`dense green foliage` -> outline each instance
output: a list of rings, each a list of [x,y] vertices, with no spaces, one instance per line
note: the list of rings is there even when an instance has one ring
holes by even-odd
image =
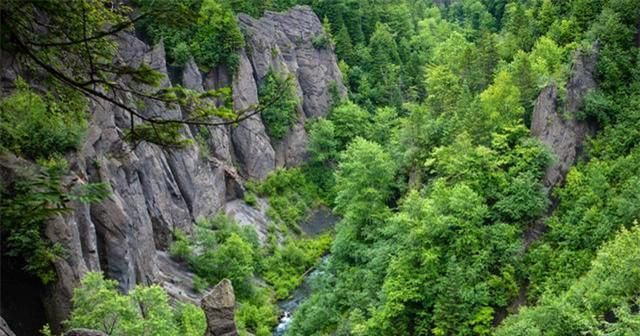
[[[288,78],[284,78],[270,69],[265,76],[259,88],[259,101],[274,102],[268,106],[261,112],[261,116],[270,137],[277,140],[284,138],[296,121],[297,117],[297,110],[298,102],[296,93]]]
[[[254,190],[260,195],[269,199],[269,207],[267,213],[278,229],[283,232],[290,230],[297,233],[300,233],[299,223],[309,211],[317,205],[318,201],[317,188],[308,181],[304,171],[298,168],[292,169],[279,169],[269,174],[267,178],[259,184],[249,182],[248,187]]]
[[[178,335],[193,336],[202,336],[206,329],[206,322],[204,312],[193,304],[180,304],[174,308],[170,306],[168,296],[161,287],[154,285],[148,287],[138,286],[125,295],[119,293],[117,289],[117,282],[113,280],[105,280],[101,274],[96,272],[89,272],[84,276],[79,287],[75,289],[72,301],[73,307],[70,318],[66,323],[67,328],[88,328],[102,331],[109,335],[147,335],[170,336]]]
[[[85,118],[86,108],[86,103],[83,97],[74,92],[68,92],[63,95],[50,94],[44,98],[31,90],[23,80],[19,79],[16,83],[17,88],[12,94],[0,100],[0,148],[5,148],[17,154],[33,159],[46,158],[54,154],[63,154],[67,151],[75,149],[79,144],[87,125]]]
[[[523,309],[519,314],[506,320],[496,335],[523,335],[530,336],[551,334],[556,335],[577,335],[581,334],[598,335],[636,335],[640,333],[640,316],[637,310],[638,298],[637,294],[640,290],[640,271],[638,267],[640,260],[640,230],[635,222],[635,227],[630,230],[622,230],[600,248],[588,271],[563,292],[553,296],[546,297],[538,306]]]
[[[329,18],[351,99],[334,107],[330,115],[309,126],[311,167],[323,167],[325,172],[335,170],[335,177],[323,173],[321,182],[334,186],[330,201],[341,216],[331,250],[331,257],[314,283],[314,293],[297,311],[288,335],[475,335],[598,334],[629,335],[637,333],[635,304],[640,291],[633,283],[635,255],[622,252],[637,245],[637,228],[614,237],[621,228],[631,226],[640,215],[636,193],[639,164],[637,145],[639,75],[634,69],[640,59],[635,39],[640,12],[631,1],[482,1],[466,0],[439,7],[408,1],[382,3],[363,1],[311,2],[318,14]],[[579,117],[601,126],[601,132],[585,146],[588,160],[580,163],[567,175],[566,184],[549,196],[540,179],[553,158],[546,148],[530,137],[528,127],[536,96],[547,85],[558,86],[562,102],[573,54],[588,51],[597,39],[598,57],[596,78],[600,88],[588,95]],[[525,232],[538,221],[546,221],[549,231],[526,250]],[[540,306],[526,309],[496,329],[514,302]],[[549,208],[556,210],[545,220]]]
[[[213,0],[181,0],[170,3],[168,11],[174,11],[178,8],[189,13],[196,13],[196,18],[189,18],[187,22],[177,22],[166,15],[152,15],[141,23],[142,29],[153,38],[154,42],[163,41],[170,61],[178,65],[182,65],[192,56],[201,67],[208,69],[223,64],[233,71],[237,68],[239,60],[238,53],[244,44],[244,40],[231,7],[227,1]],[[142,11],[151,12],[159,5],[157,1],[151,0],[136,0]]]
[[[302,282],[304,273],[315,265],[328,248],[331,238],[328,234],[317,237],[309,238],[299,237],[285,229],[278,235],[283,237],[279,243],[275,232],[270,232],[268,244],[260,246],[254,228],[247,226],[242,227],[226,216],[220,214],[213,218],[199,220],[191,237],[179,231],[175,231],[175,239],[170,248],[171,256],[186,261],[197,276],[194,280],[194,289],[201,290],[213,285],[226,278],[231,280],[239,303],[236,317],[239,328],[243,334],[249,332],[255,335],[265,336],[270,335],[277,318],[277,310],[274,304],[276,299],[284,299]],[[272,177],[259,187],[264,191],[274,187],[282,181],[281,176],[289,171],[279,171],[280,177]],[[266,281],[266,285],[255,280],[259,277]],[[287,188],[296,188],[299,184],[290,184]],[[295,180],[296,169],[289,181]],[[280,184],[279,188],[286,188]],[[272,212],[281,210],[277,208]]]
[[[288,0],[185,0],[164,2],[136,0],[143,12],[164,4],[178,13],[196,13],[187,19],[155,12],[138,23],[155,42],[164,41],[170,60],[178,65],[193,57],[202,69],[222,65],[232,70],[238,66],[237,52],[244,42],[233,13],[244,12],[257,17],[267,10],[285,10],[296,4],[309,4],[323,21],[326,33],[312,38],[315,49],[336,49],[349,94],[343,101],[335,101],[327,117],[307,121],[309,161],[300,168],[275,170],[265,181],[248,184],[245,202],[253,207],[263,207],[261,199],[266,197],[272,221],[263,247],[252,228],[241,227],[222,216],[200,221],[190,235],[175,231],[171,254],[186,261],[197,275],[193,285],[202,290],[226,277],[232,280],[239,300],[237,321],[241,334],[269,335],[276,320],[275,300],[287,297],[331,244],[330,255],[313,280],[313,294],[297,311],[287,335],[638,335],[640,213],[640,70],[640,7],[637,0],[460,0],[456,1]],[[557,106],[561,109],[569,91],[566,83],[577,53],[597,53],[596,89],[588,94],[578,117],[598,131],[581,147],[581,158],[561,185],[550,191],[543,188],[543,175],[554,159],[547,148],[530,136],[529,126],[538,93],[551,84],[559,90]],[[185,306],[173,313],[158,287],[135,289],[128,297],[116,293],[114,283],[90,274],[76,294],[70,325],[109,328],[113,334],[187,334],[201,330],[196,310]],[[35,160],[72,150],[83,132],[83,110],[72,95],[60,91],[52,99],[22,86],[1,101],[0,145]],[[41,172],[4,188],[2,210],[8,215],[9,247],[28,261],[31,269],[45,281],[53,280],[49,266],[60,251],[42,239],[44,222],[61,200],[74,199],[60,191],[54,163],[41,163]],[[284,138],[297,121],[295,92],[275,72],[269,72],[260,88],[260,101],[272,101],[261,116],[273,140]],[[330,205],[341,218],[334,235],[306,238],[298,225],[317,204]],[[90,31],[123,16],[121,12],[97,11],[90,16]],[[99,39],[91,44],[99,53],[93,60],[110,59],[112,44]],[[173,125],[162,131],[161,144],[180,136],[180,126]],[[73,16],[65,33],[76,37],[80,21]],[[141,138],[153,138],[155,127],[138,127]],[[44,59],[59,65],[59,54],[40,51]],[[141,309],[152,305],[151,318],[140,318]],[[5,8],[18,8],[16,1],[9,1]],[[84,7],[70,2],[63,9]],[[27,212],[32,204],[43,211]],[[169,95],[190,95],[182,92],[164,92]]]
[[[303,275],[314,265],[318,262],[319,257],[327,251],[331,241],[331,236],[327,234],[312,239],[308,238],[288,239],[280,246],[274,249],[273,253],[267,256],[261,263],[262,275],[267,282],[273,286],[275,293],[276,299],[284,299],[288,297],[291,292],[301,284]]]
[[[249,227],[241,227],[224,215],[219,215],[210,219],[202,219],[197,221],[193,234],[193,240],[180,231],[176,231],[176,239],[170,248],[171,255],[187,261],[195,273],[209,285],[214,285],[226,278],[231,280],[238,297],[243,298],[251,295],[251,277],[254,273],[258,246],[258,239],[254,230]]]

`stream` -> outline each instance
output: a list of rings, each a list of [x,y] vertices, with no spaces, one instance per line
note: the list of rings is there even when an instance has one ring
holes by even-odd
[[[311,279],[319,273],[318,268],[316,268],[305,277],[301,285],[292,292],[290,299],[279,301],[277,306],[281,309],[282,313],[278,324],[274,330],[273,335],[276,336],[283,336],[288,328],[292,320],[292,316],[297,307],[312,294]],[[321,265],[327,262],[329,255],[323,256],[319,265]]]
[[[279,301],[277,304],[282,312],[278,324],[273,332],[273,336],[283,336],[291,323],[293,314],[297,307],[306,299],[311,295],[312,290],[311,285],[311,281],[319,272],[317,267],[304,277],[302,284],[292,292],[289,299]],[[303,232],[311,236],[319,234],[333,227],[339,219],[328,208],[322,207],[315,210],[300,226]],[[327,262],[329,255],[323,256],[317,266],[319,266]]]

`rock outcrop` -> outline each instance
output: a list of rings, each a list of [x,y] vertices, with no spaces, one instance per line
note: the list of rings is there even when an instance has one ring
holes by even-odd
[[[544,177],[544,183],[548,190],[561,183],[567,173],[582,151],[584,142],[589,134],[593,133],[593,127],[586,122],[578,119],[576,115],[582,109],[585,97],[589,92],[597,87],[595,80],[595,68],[597,60],[597,46],[591,50],[577,54],[574,60],[569,80],[566,87],[566,97],[563,103],[558,102],[558,91],[555,85],[551,85],[543,89],[536,102],[532,117],[531,134],[539,139],[550,148],[555,156],[555,161],[547,170]]]
[[[268,205],[265,199],[258,199],[256,204],[253,206],[248,205],[243,200],[238,199],[229,202],[225,204],[224,211],[229,217],[234,219],[239,225],[246,226],[251,226],[255,229],[261,244],[266,243],[267,237],[267,230],[269,222],[269,219],[266,213]]]
[[[204,336],[234,336],[238,335],[234,319],[235,305],[235,297],[233,288],[230,280],[224,279],[219,283],[204,296],[201,303],[201,308],[204,310],[207,322],[207,330]]]
[[[295,89],[299,97],[298,120],[287,136],[279,141],[271,141],[275,154],[275,166],[294,166],[300,164],[306,157],[307,136],[303,124],[306,119],[327,115],[332,102],[332,89],[339,95],[346,95],[336,57],[331,46],[318,48],[313,45],[313,39],[325,34],[321,22],[308,6],[298,6],[284,13],[266,12],[263,18],[258,20],[246,15],[239,15],[238,19],[248,45],[246,58],[241,54],[241,63],[238,75],[238,87],[248,87],[251,94],[253,86],[242,79],[250,77],[254,78],[259,86],[270,70],[283,75],[291,75]],[[251,102],[253,98],[245,95],[244,100]],[[251,70],[251,75],[245,75],[244,72]]]
[[[70,178],[80,183],[105,182],[111,186],[111,195],[102,202],[94,204],[68,204],[75,210],[53,219],[47,225],[46,235],[53,241],[61,244],[67,250],[64,258],[54,264],[58,280],[45,289],[44,302],[47,319],[55,333],[61,330],[60,322],[68,317],[72,292],[87,271],[102,271],[109,277],[117,280],[121,290],[126,292],[138,284],[161,283],[175,299],[198,302],[200,296],[190,291],[191,274],[179,264],[167,257],[166,252],[175,230],[190,232],[196,217],[211,216],[224,209],[245,224],[256,225],[259,235],[264,235],[266,215],[240,205],[246,179],[264,179],[275,167],[300,165],[306,155],[306,133],[303,126],[306,119],[326,115],[329,111],[333,87],[340,96],[346,92],[332,47],[318,49],[313,46],[313,38],[324,34],[320,21],[309,7],[296,7],[285,13],[267,13],[259,20],[240,14],[239,21],[246,38],[246,48],[240,51],[240,65],[236,74],[231,74],[223,67],[215,68],[203,74],[192,60],[178,72],[179,80],[169,77],[163,45],[149,46],[131,33],[120,33],[117,38],[119,49],[116,62],[134,67],[144,62],[164,74],[163,87],[179,84],[195,90],[208,90],[231,85],[235,109],[246,109],[259,102],[258,87],[269,69],[291,75],[299,97],[298,122],[284,139],[279,142],[268,137],[260,115],[255,115],[236,126],[209,127],[204,146],[200,144],[181,149],[168,149],[144,142],[135,146],[122,139],[132,117],[125,111],[112,103],[98,99],[89,101],[92,115],[84,142],[78,151],[67,155],[71,168]],[[189,113],[186,109],[123,93],[116,99],[148,117],[179,118]],[[5,93],[21,71],[4,52],[0,58],[3,65],[0,73]],[[199,129],[186,127],[182,131],[186,138],[194,141]],[[123,87],[138,87],[125,76],[117,79]]]
[[[9,327],[4,319],[0,316],[0,336],[15,336],[15,334]]]
[[[543,181],[547,194],[550,195],[553,188],[562,184],[567,173],[576,162],[582,152],[584,142],[588,136],[595,132],[594,127],[586,122],[577,118],[577,113],[582,109],[586,95],[597,87],[595,73],[598,51],[597,45],[594,45],[591,50],[579,52],[575,55],[566,88],[566,96],[563,102],[559,101],[557,87],[553,85],[548,86],[543,89],[537,98],[532,117],[531,130],[531,135],[537,138],[550,149],[555,157],[554,161],[546,170]],[[542,236],[547,228],[546,220],[548,215],[552,213],[557,204],[555,200],[547,210],[547,214],[539,218],[525,230],[523,237],[523,252]],[[506,311],[499,312],[494,322],[498,324],[507,316],[507,312],[515,314],[523,304],[527,303],[528,287],[528,282],[520,286],[518,295],[509,305]]]
[[[575,55],[566,88],[566,96],[563,102],[559,102],[557,86],[553,85],[548,86],[542,90],[537,99],[532,116],[531,133],[550,149],[554,156],[554,161],[547,169],[543,178],[544,185],[549,195],[553,188],[563,183],[565,176],[583,151],[583,145],[588,136],[594,133],[594,127],[585,121],[578,119],[577,114],[583,107],[585,96],[597,87],[595,73],[598,51],[597,45],[594,45],[591,50],[579,52]],[[524,232],[524,244],[525,250],[546,231],[546,217],[541,217],[530,227]],[[548,213],[553,212],[555,202],[548,208]]]

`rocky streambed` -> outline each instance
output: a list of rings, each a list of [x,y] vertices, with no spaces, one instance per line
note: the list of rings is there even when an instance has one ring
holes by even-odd
[[[305,275],[303,281],[299,287],[294,290],[288,299],[279,301],[278,306],[282,312],[280,318],[279,322],[273,332],[273,336],[283,336],[286,332],[292,320],[293,314],[299,305],[310,296],[312,292],[311,283],[314,277],[320,275],[320,271],[318,266]],[[301,223],[300,227],[305,234],[312,236],[320,234],[334,227],[339,218],[333,214],[329,208],[323,207],[319,207],[310,214],[306,220]],[[319,266],[327,262],[329,255],[323,256],[318,264]]]
[[[289,299],[280,301],[279,300],[278,305],[282,312],[279,322],[273,333],[274,336],[284,336],[291,322],[293,314],[297,307],[312,294],[312,290],[311,283],[315,277],[321,274],[318,266],[313,271],[309,272],[305,277],[301,285],[293,291]],[[329,255],[323,256],[319,264],[321,265],[327,262]]]

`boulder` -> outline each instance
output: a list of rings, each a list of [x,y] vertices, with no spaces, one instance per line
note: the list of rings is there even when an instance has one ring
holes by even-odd
[[[235,297],[233,288],[230,280],[224,279],[219,283],[204,296],[201,302],[201,307],[205,312],[207,323],[207,330],[204,336],[233,336],[238,335],[234,319],[235,303]]]

